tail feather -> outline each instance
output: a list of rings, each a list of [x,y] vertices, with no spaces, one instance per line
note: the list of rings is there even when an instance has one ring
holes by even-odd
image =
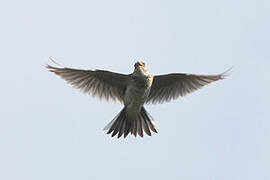
[[[156,123],[154,121],[150,114],[146,111],[144,107],[142,107],[141,112],[141,113],[143,117],[144,120],[145,118],[145,122],[146,120],[148,126],[153,132],[157,133]]]
[[[118,129],[120,129],[118,134],[118,138],[120,138],[124,132],[125,125],[125,121],[123,119],[120,124],[120,128]]]
[[[109,124],[105,126],[104,130],[108,130],[107,134],[113,133],[111,134],[113,138],[116,134],[119,139],[123,134],[124,138],[130,133],[134,135],[136,138],[137,134],[142,137],[143,137],[143,133],[144,131],[147,135],[151,136],[151,131],[157,133],[157,131],[155,123],[153,119],[150,115],[145,109],[146,108],[142,107],[141,110],[136,119],[128,119],[126,114],[126,110],[124,107],[121,111]]]
[[[151,136],[151,132],[148,126],[147,121],[148,120],[142,119],[142,124],[144,131],[147,135]]]
[[[114,131],[116,127],[117,121],[115,121],[111,126],[108,132],[106,133],[109,134]]]
[[[126,137],[129,133],[130,131],[131,133],[131,122],[127,120],[129,119],[125,119],[126,125],[125,129],[124,130],[124,138],[126,138]]]
[[[115,122],[115,125],[112,135],[113,138],[119,131],[120,133],[121,127],[121,125],[123,121],[123,119],[121,119]]]
[[[131,132],[136,138],[138,130],[138,128],[137,130],[138,124],[138,122],[137,121],[133,121],[133,123],[132,132]]]
[[[138,116],[137,121],[136,119],[137,125],[137,129],[139,136],[143,137],[143,132],[142,125],[142,121],[141,116]]]

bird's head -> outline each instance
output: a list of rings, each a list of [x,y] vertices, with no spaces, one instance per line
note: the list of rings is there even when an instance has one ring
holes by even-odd
[[[148,74],[149,72],[144,62],[140,61],[139,61],[135,63],[134,66],[134,72],[140,74]]]
[[[144,62],[140,61],[136,62],[134,65],[135,69],[139,67],[141,68],[142,67],[146,67]]]

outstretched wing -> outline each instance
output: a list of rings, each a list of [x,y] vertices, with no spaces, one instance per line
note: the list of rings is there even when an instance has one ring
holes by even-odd
[[[154,76],[154,78],[150,93],[148,98],[147,103],[154,103],[152,104],[167,102],[173,100],[171,99],[176,99],[181,96],[185,96],[185,95],[194,91],[212,82],[222,79],[226,76],[226,72],[218,75],[196,75],[192,74],[176,73],[164,75],[160,75]]]
[[[123,102],[125,92],[129,77],[128,75],[121,74],[108,71],[100,70],[86,70],[67,68],[66,67],[62,68],[55,67],[48,65],[46,66],[49,71],[53,72],[58,75],[65,80],[74,87],[81,90],[83,92],[87,94],[91,94],[92,96],[96,96],[100,98],[101,99],[112,100],[116,101]]]

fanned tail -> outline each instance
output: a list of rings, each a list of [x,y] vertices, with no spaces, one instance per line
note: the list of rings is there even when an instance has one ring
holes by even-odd
[[[129,120],[128,118],[127,118],[125,106],[121,111],[110,123],[105,126],[104,130],[108,130],[107,134],[113,133],[111,134],[113,138],[116,134],[119,139],[124,134],[124,138],[130,133],[134,135],[136,137],[138,133],[140,135],[139,136],[143,137],[143,133],[144,131],[147,135],[151,136],[151,131],[157,133],[157,128],[155,123],[153,119],[150,114],[146,111],[144,107],[141,108],[141,112],[138,115],[136,119]]]

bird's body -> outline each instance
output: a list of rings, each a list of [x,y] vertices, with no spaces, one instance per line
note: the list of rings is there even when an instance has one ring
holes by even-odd
[[[149,95],[153,79],[153,78],[152,74],[151,76],[148,71],[145,72],[142,68],[138,67],[131,76],[131,80],[130,80],[126,90],[124,100],[124,104],[126,108],[126,112],[128,117],[128,119],[134,119],[139,113],[141,109],[141,108],[146,101]]]
[[[155,76],[151,75],[143,62],[138,62],[133,66],[135,67],[133,73],[127,75],[101,70],[83,70],[67,68],[59,68],[47,65],[48,69],[60,76],[75,87],[82,90],[83,92],[107,99],[117,100],[124,104],[124,108],[120,112],[104,129],[108,130],[108,134],[112,133],[112,137],[118,134],[118,138],[122,136],[126,137],[130,133],[135,136],[138,134],[143,138],[143,131],[151,137],[151,132],[157,132],[156,124],[150,115],[145,109],[143,105],[146,103],[162,103],[185,95],[207,84],[224,78],[225,74],[224,73],[217,75],[198,75],[179,73],[175,73]]]

